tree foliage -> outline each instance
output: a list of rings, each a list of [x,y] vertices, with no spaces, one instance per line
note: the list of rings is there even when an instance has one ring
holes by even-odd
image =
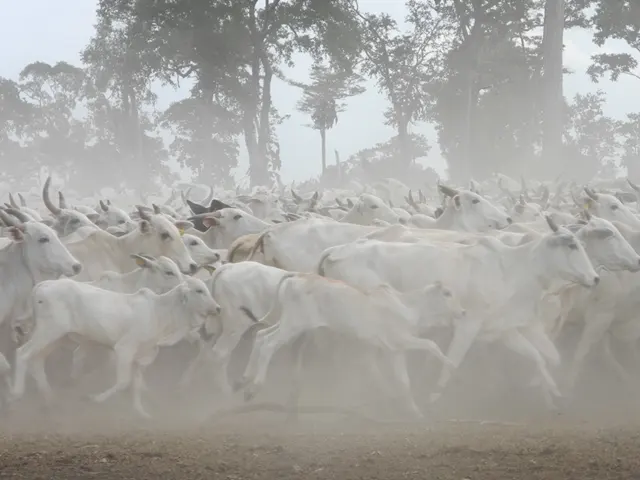
[[[497,171],[517,176],[523,173],[546,177],[553,174],[543,160],[546,129],[561,134],[561,157],[552,167],[590,175],[623,166],[638,176],[639,115],[631,111],[624,120],[615,121],[604,114],[605,95],[599,92],[562,101],[562,73],[558,69],[558,35],[571,28],[593,28],[595,44],[603,46],[610,40],[624,41],[631,51],[598,53],[586,73],[596,82],[605,77],[615,81],[624,75],[640,78],[640,3],[634,0],[565,0],[562,18],[550,16],[547,0],[405,0],[405,19],[395,19],[384,13],[371,13],[355,0],[99,0],[95,30],[77,64],[35,62],[25,66],[18,78],[0,78],[0,154],[2,181],[35,179],[42,166],[52,167],[87,193],[108,185],[148,190],[157,178],[168,184],[176,179],[169,169],[170,160],[191,173],[199,182],[231,187],[241,151],[248,152],[251,185],[271,184],[281,168],[278,128],[289,116],[272,98],[273,84],[286,79],[283,71],[304,55],[314,61],[307,80],[287,83],[302,89],[298,109],[309,116],[311,128],[319,131],[323,169],[326,173],[326,137],[329,130],[347,128],[338,121],[348,98],[363,92],[366,81],[374,84],[387,101],[383,119],[395,132],[391,139],[354,154],[343,166],[368,178],[384,175],[412,179],[423,176],[415,161],[433,154],[434,150],[419,130],[427,123],[436,129],[439,145],[453,179],[484,178]],[[160,88],[186,92],[168,106],[158,106]],[[554,127],[544,114],[552,96],[563,121]]]

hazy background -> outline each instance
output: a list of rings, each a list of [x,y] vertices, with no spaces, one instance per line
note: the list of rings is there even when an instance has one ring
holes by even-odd
[[[0,41],[3,53],[0,65],[0,76],[15,79],[26,64],[37,61],[53,64],[59,61],[66,61],[74,65],[80,64],[79,54],[95,32],[97,0],[68,0],[57,2],[49,0],[27,0],[20,2],[1,0]],[[615,83],[604,78],[599,84],[593,84],[585,74],[591,55],[605,51],[628,52],[632,51],[623,41],[610,41],[601,49],[591,42],[591,32],[573,29],[565,31],[564,65],[576,73],[564,77],[564,94],[570,99],[577,93],[592,92],[602,88],[607,94],[606,114],[620,120],[626,113],[640,111],[640,97],[635,79],[623,76]],[[285,182],[304,180],[320,173],[318,132],[303,126],[309,122],[307,117],[296,110],[295,105],[302,92],[275,78],[272,88],[273,101],[280,113],[292,116],[276,129],[280,140],[282,162],[281,175]],[[379,92],[373,82],[368,81],[365,94],[348,99],[348,110],[341,114],[338,125],[327,134],[328,163],[333,163],[333,150],[337,149],[343,158],[394,135],[394,130],[384,125],[382,112],[389,104]],[[360,0],[361,10],[375,13],[387,12],[401,23],[406,11],[403,0]],[[426,135],[433,147],[425,164],[434,167],[441,175],[447,166],[441,155],[433,129],[425,125],[412,128]],[[172,102],[188,96],[190,84],[185,81],[177,92],[170,88],[159,88],[158,108],[164,109]],[[302,55],[297,55],[295,68],[287,73],[296,80],[305,80],[312,60]],[[241,144],[242,152],[237,172],[245,173],[248,163],[245,147]]]

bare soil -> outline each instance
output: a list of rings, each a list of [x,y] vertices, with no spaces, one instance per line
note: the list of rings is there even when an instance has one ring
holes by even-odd
[[[332,413],[301,413],[296,423],[281,413],[261,411],[211,416],[221,408],[244,403],[240,397],[223,406],[201,376],[194,388],[181,392],[175,382],[192,352],[188,348],[160,358],[146,377],[151,389],[144,400],[154,419],[142,420],[133,413],[129,396],[124,394],[100,406],[86,400],[86,395],[104,390],[114,380],[109,368],[95,370],[77,383],[68,381],[68,351],[51,360],[49,375],[58,397],[52,410],[45,410],[34,391],[0,418],[0,479],[151,479],[174,480],[211,479],[236,480],[252,479],[421,480],[640,479],[640,398],[624,389],[605,369],[592,365],[571,402],[558,412],[546,412],[534,390],[523,386],[530,377],[512,358],[482,362],[482,356],[470,357],[467,370],[459,373],[438,406],[427,411],[426,386],[433,384],[432,372],[414,360],[411,377],[417,382],[416,395],[427,413],[424,422],[394,420],[391,407],[382,400],[372,406],[373,389],[362,378],[360,366],[322,373],[311,364],[300,405],[351,405],[359,415]],[[257,401],[285,401],[288,370],[282,367],[269,374],[269,386]],[[488,380],[503,377],[502,383]]]

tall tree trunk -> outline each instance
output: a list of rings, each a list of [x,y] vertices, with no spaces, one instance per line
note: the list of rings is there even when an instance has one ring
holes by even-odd
[[[326,130],[324,129],[320,129],[319,132],[320,132],[321,140],[321,153],[322,171],[322,175],[324,175],[326,171]]]
[[[543,175],[548,178],[559,173],[562,167],[562,147],[564,99],[563,94],[563,42],[564,20],[564,0],[546,0],[543,36],[543,87],[543,160],[544,170]]]
[[[413,159],[411,154],[410,143],[410,139],[408,131],[408,120],[405,120],[405,115],[399,115],[398,118],[398,139],[402,166],[406,169],[411,163]]]

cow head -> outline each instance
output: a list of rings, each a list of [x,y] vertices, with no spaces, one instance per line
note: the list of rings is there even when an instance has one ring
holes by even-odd
[[[54,230],[42,223],[32,221],[21,223],[8,216],[4,211],[0,210],[0,218],[8,227],[9,236],[22,250],[22,257],[26,263],[32,276],[39,279],[50,278],[57,278],[62,275],[70,277],[79,274],[83,267],[71,254],[59,239]]]
[[[599,283],[599,278],[592,265],[580,240],[567,228],[557,226],[550,216],[544,216],[552,232],[541,239],[538,254],[533,260],[538,267],[550,272],[563,280],[580,284],[587,287],[593,287]]]
[[[144,209],[144,207],[138,206],[139,215],[141,219],[138,228],[140,233],[139,240],[141,244],[138,250],[157,256],[165,256],[175,261],[184,274],[193,274],[197,271],[198,267],[189,254],[187,248],[182,240],[181,230],[193,227],[193,223],[184,221],[174,222],[162,214],[151,214]]]

